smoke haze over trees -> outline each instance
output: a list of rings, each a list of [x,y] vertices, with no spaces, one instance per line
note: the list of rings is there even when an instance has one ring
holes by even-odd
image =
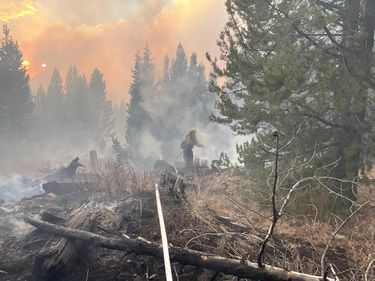
[[[64,153],[71,151],[66,157],[71,157],[76,153],[87,152],[91,147],[104,151],[105,143],[109,142],[114,133],[115,123],[112,102],[107,98],[105,81],[100,70],[94,69],[88,82],[85,76],[79,74],[75,66],[70,67],[63,84],[62,74],[55,68],[46,91],[40,87],[32,97],[29,82],[29,77],[23,63],[22,53],[16,42],[11,36],[8,28],[5,24],[2,37],[0,68],[0,82],[1,86],[0,93],[0,127],[1,155],[6,159],[17,158],[22,161],[26,156],[31,160],[35,155],[33,153],[38,151],[39,157],[43,154],[52,154],[51,159]]]
[[[207,147],[198,151],[199,156],[211,159],[218,158],[220,152],[234,145],[233,139],[225,139],[221,136],[230,134],[230,130],[209,121],[210,116],[215,109],[215,95],[208,91],[207,74],[196,53],[187,54],[181,44],[177,46],[175,58],[165,57],[163,67],[157,68],[153,62],[151,50],[147,45],[141,54],[136,54],[132,74],[132,84],[128,90],[124,89],[124,95],[128,92],[131,98],[129,103],[114,104],[107,98],[106,85],[103,74],[99,69],[94,69],[88,79],[79,72],[76,66],[71,65],[66,73],[60,73],[59,69],[54,69],[47,88],[39,87],[35,93],[31,95],[28,75],[23,63],[22,53],[10,35],[9,29],[5,26],[2,42],[1,79],[7,82],[2,83],[1,109],[1,140],[3,144],[0,153],[10,160],[17,155],[18,159],[41,160],[41,165],[50,160],[67,159],[87,153],[90,149],[96,149],[103,155],[111,154],[112,137],[118,138],[135,164],[147,164],[148,168],[152,167],[155,160],[162,159],[173,162],[181,151],[180,144],[189,130],[193,128],[198,130],[198,138]],[[156,69],[161,69],[161,74],[157,73]],[[178,160],[182,160],[181,154]]]
[[[218,157],[221,149],[228,149],[233,141],[226,143],[221,142],[228,134],[227,129],[210,122],[210,117],[215,108],[215,96],[208,89],[208,82],[203,64],[198,62],[197,53],[192,53],[189,57],[181,44],[179,44],[174,58],[165,57],[161,76],[157,79],[150,49],[146,47],[142,55],[136,54],[133,70],[133,80],[129,92],[131,97],[128,114],[128,125],[126,137],[129,152],[133,159],[143,161],[142,164],[152,165],[156,159],[164,159],[172,163],[178,158],[180,152],[180,143],[190,129],[198,129],[198,138],[205,148],[198,152],[202,156],[211,160]]]

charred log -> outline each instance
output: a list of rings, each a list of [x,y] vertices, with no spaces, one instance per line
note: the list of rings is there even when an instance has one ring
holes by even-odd
[[[185,265],[190,265],[202,268],[211,269],[225,274],[254,280],[265,281],[322,281],[323,277],[290,271],[284,269],[266,265],[260,269],[257,264],[242,260],[232,259],[198,251],[177,247],[170,247],[170,255],[171,261],[178,262]],[[109,238],[93,233],[81,230],[59,226],[28,217],[25,217],[25,221],[41,230],[63,236],[69,239],[78,239],[90,243],[90,245],[102,247],[110,249],[119,250],[139,255],[151,256],[159,259],[163,259],[162,249],[161,245],[145,240],[141,238],[135,239],[126,238],[120,239]],[[327,278],[330,281],[334,279]]]
[[[53,181],[55,182],[52,182],[46,183],[42,185],[43,190],[47,193],[52,193],[56,195],[63,195],[76,192],[85,192],[93,189],[93,184],[91,183],[72,183],[74,182],[66,183],[60,183]]]

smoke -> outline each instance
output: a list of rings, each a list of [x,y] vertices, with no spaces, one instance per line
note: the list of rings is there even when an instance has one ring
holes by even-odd
[[[144,131],[141,139],[142,141],[140,145],[139,150],[140,154],[142,155],[144,159],[161,159],[162,157],[161,144],[147,129],[146,131]]]
[[[158,83],[158,87],[152,91],[148,89],[141,91],[142,101],[141,105],[143,109],[148,115],[152,119],[151,124],[157,124],[154,126],[169,134],[161,136],[162,140],[155,136],[160,132],[155,132],[155,128],[151,127],[146,127],[142,133],[141,146],[138,152],[147,160],[142,163],[143,167],[152,160],[162,159],[171,163],[183,161],[180,145],[185,138],[188,132],[194,128],[197,132],[197,138],[202,147],[194,146],[194,153],[195,157],[209,162],[219,158],[221,153],[225,152],[233,163],[237,163],[236,143],[243,143],[249,137],[235,136],[229,127],[209,121],[210,115],[216,111],[215,106],[215,101],[216,97],[214,93],[210,93],[207,89],[208,85],[199,84],[201,87],[196,88],[197,84],[197,77],[194,75],[189,75],[189,69],[187,73],[175,81],[162,81]],[[201,91],[201,96],[196,94],[197,91]],[[163,85],[165,82],[167,86]]]
[[[49,82],[53,68],[57,67],[63,76],[70,65],[77,65],[81,73],[88,75],[95,66],[104,72],[108,94],[113,101],[129,100],[128,89],[131,79],[131,70],[134,59],[134,54],[148,43],[153,52],[153,60],[159,67],[165,54],[172,55],[178,42],[182,43],[188,51],[196,50],[201,58],[207,50],[213,55],[217,54],[216,41],[226,19],[224,1],[210,0],[131,0],[127,1],[113,0],[106,1],[40,0],[26,0],[16,1],[18,5],[0,0],[3,8],[0,15],[0,22],[7,22],[15,39],[19,42],[24,57],[30,64],[31,85],[34,90],[41,84],[46,88]],[[219,152],[231,150],[234,146],[233,137],[229,129],[221,125],[207,124],[206,120],[196,120],[197,113],[202,111],[201,104],[197,104],[184,116],[171,114],[172,109],[181,106],[167,95],[160,95],[159,99],[145,100],[143,106],[150,114],[154,122],[162,123],[166,128],[173,128],[177,122],[179,129],[171,134],[171,141],[167,144],[161,142],[153,135],[152,128],[143,133],[141,144],[143,156],[158,159],[165,157],[165,151],[169,150],[168,160],[172,161],[180,152],[180,143],[190,128],[196,128],[201,142],[205,145],[204,149],[196,149],[196,155],[212,159],[217,158]],[[73,157],[87,158],[88,151],[95,148],[95,144],[82,143],[78,135],[72,137],[75,133],[68,129],[55,141],[43,140],[44,128],[40,128],[38,141],[32,141],[21,151],[4,153],[5,162],[0,163],[0,174],[8,174],[26,172],[35,172],[37,167],[53,168],[60,164],[67,164]],[[42,63],[47,63],[47,69],[40,68]],[[189,88],[189,80],[183,87]]]
[[[33,196],[34,195],[41,194],[43,193],[42,186],[43,180],[33,180],[32,178],[19,175],[12,175],[7,177],[0,176],[0,199],[7,202],[12,201],[16,201]]]
[[[30,63],[29,72],[32,78],[31,83],[34,90],[41,84],[46,88],[54,66],[64,73],[71,64],[79,66],[80,70],[87,75],[95,67],[101,69],[107,78],[108,92],[112,100],[119,102],[123,99],[128,100],[127,90],[131,80],[131,70],[134,54],[148,43],[154,52],[154,62],[161,63],[165,54],[172,55],[177,44],[181,42],[190,50],[196,50],[202,57],[207,50],[214,55],[218,53],[216,41],[225,21],[225,10],[224,1],[210,0],[131,0],[127,1],[115,0],[104,1],[96,0],[92,1],[54,0],[22,0],[20,1],[1,1],[0,23],[4,22],[8,23],[14,36],[19,43],[26,60]],[[40,68],[42,63],[47,63],[47,69]]]

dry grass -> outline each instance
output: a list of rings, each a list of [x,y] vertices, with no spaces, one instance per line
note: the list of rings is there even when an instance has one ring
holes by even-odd
[[[133,168],[128,166],[124,166],[116,161],[109,160],[105,161],[100,161],[96,172],[94,175],[95,182],[99,186],[106,191],[110,199],[115,199],[124,194],[128,193],[132,194],[141,190],[148,190],[153,189],[153,181],[152,177],[150,173],[142,172],[136,172]]]
[[[244,196],[241,190],[237,188],[239,179],[229,171],[198,178],[194,181],[198,186],[198,190],[188,190],[187,202],[181,202],[167,196],[167,192],[162,190],[162,200],[167,228],[169,242],[174,245],[208,252],[234,258],[248,257],[252,261],[256,261],[260,245],[271,222],[272,214],[266,202],[259,202],[248,195]],[[320,260],[323,252],[335,229],[337,222],[332,217],[328,220],[319,220],[317,213],[321,206],[311,206],[306,210],[312,210],[299,215],[286,215],[280,219],[273,238],[266,249],[265,263],[292,270],[319,275],[321,271]],[[375,206],[373,202],[362,209],[342,230],[334,241],[327,253],[327,262],[332,263],[340,280],[364,280],[364,274],[368,265],[375,257]],[[153,193],[154,182],[151,175],[147,173],[139,173],[130,168],[125,168],[111,162],[101,164],[96,177],[98,184],[108,195],[114,201],[129,195],[139,201],[137,225],[140,225],[140,235],[152,240],[158,240],[158,226]],[[359,204],[375,196],[374,186],[364,186],[359,189]],[[148,212],[153,214],[147,221],[141,218]],[[375,276],[374,270],[369,270],[369,280]]]
[[[231,221],[239,223],[248,227],[249,231],[238,239],[227,241],[233,245],[227,247],[236,247],[236,255],[241,256],[250,251],[250,259],[255,261],[259,246],[258,238],[263,238],[271,222],[271,209],[266,206],[265,202],[259,202],[242,193],[237,187],[238,179],[229,173],[208,177],[201,182],[200,194],[192,194],[189,198],[194,211],[199,213],[203,217],[207,217],[207,210],[211,210],[217,215],[226,217]],[[276,265],[293,270],[319,275],[321,270],[320,265],[320,260],[323,252],[337,226],[341,221],[335,221],[332,216],[325,220],[319,220],[318,212],[325,212],[323,202],[321,206],[309,206],[310,212],[304,212],[298,215],[285,215],[280,221],[277,227],[272,244],[267,250],[267,262]],[[340,232],[327,252],[327,262],[332,264],[341,280],[364,280],[364,274],[368,265],[375,257],[375,186],[360,186],[358,194],[358,203],[361,204],[369,200],[374,200],[355,215]],[[375,277],[375,272],[370,270],[368,280]],[[221,228],[218,224],[215,228]]]

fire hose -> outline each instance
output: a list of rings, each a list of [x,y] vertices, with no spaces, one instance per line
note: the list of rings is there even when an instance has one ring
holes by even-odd
[[[163,253],[164,263],[165,267],[166,281],[173,281],[172,274],[170,259],[169,254],[169,249],[166,231],[164,220],[161,203],[160,199],[160,195],[158,185],[156,182],[155,186],[155,190],[157,207],[159,222],[161,234],[162,242]]]

